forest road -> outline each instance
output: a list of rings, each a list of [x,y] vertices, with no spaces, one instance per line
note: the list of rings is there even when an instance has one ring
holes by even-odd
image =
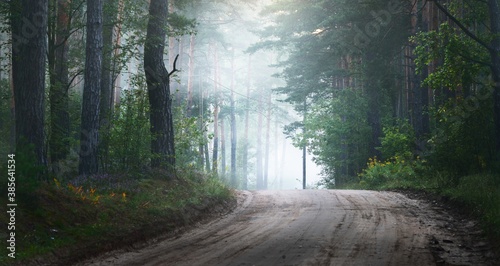
[[[490,265],[480,248],[488,244],[475,242],[471,243],[467,237],[470,232],[458,232],[449,227],[453,219],[446,212],[430,203],[411,199],[401,193],[345,190],[291,190],[289,191],[238,191],[238,207],[232,212],[220,218],[199,226],[178,236],[155,243],[143,249],[112,254],[86,262],[85,265],[258,265],[427,265]],[[472,230],[477,227],[473,222],[457,221],[462,227],[462,231]]]

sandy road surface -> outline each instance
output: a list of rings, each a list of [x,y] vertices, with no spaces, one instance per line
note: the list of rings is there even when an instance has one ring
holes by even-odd
[[[294,191],[265,191],[239,192],[238,207],[231,213],[222,218],[200,226],[174,238],[168,239],[139,250],[122,253],[116,253],[85,262],[82,265],[253,265],[489,265],[488,260],[472,243],[464,243],[463,234],[458,234],[446,226],[450,219],[447,214],[426,203],[410,199],[402,194],[391,192],[317,190],[296,190]]]

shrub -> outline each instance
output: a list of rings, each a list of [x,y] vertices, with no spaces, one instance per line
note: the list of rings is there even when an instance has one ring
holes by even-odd
[[[404,121],[399,123],[397,126],[385,127],[383,129],[384,136],[381,139],[381,146],[377,149],[381,151],[383,158],[390,158],[396,156],[402,156],[408,152],[412,151],[415,141],[415,137],[414,132],[411,126],[408,121]]]
[[[426,161],[419,158],[413,159],[410,152],[408,152],[403,155],[391,157],[390,159],[383,161],[378,160],[376,157],[368,159],[367,167],[359,176],[362,185],[367,186],[370,188],[378,188],[382,186],[391,186],[396,187],[405,186],[404,182],[415,182],[419,175],[419,171],[422,171],[426,168],[425,163]]]

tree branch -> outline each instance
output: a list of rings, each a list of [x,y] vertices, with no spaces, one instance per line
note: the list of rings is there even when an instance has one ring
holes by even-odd
[[[461,29],[467,35],[489,51],[491,52],[494,51],[492,47],[477,36],[469,30],[456,18],[450,13],[449,13],[447,9],[443,6],[436,0],[429,0],[430,2],[434,2],[437,7]]]
[[[179,70],[176,68],[176,64],[179,56],[179,54],[177,54],[174,60],[173,66],[173,70],[169,73],[168,74],[168,78],[177,71]]]

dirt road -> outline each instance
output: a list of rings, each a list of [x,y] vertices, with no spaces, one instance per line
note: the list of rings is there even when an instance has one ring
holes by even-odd
[[[388,192],[333,190],[296,190],[294,191],[248,191],[239,192],[238,207],[231,213],[219,219],[202,225],[179,236],[156,243],[144,249],[112,254],[86,262],[80,265],[253,265],[495,265],[487,253],[486,243],[478,242],[471,238],[478,235],[477,226],[472,222],[456,221],[440,208],[428,203],[410,199],[400,193]],[[458,223],[462,228],[456,229]]]

